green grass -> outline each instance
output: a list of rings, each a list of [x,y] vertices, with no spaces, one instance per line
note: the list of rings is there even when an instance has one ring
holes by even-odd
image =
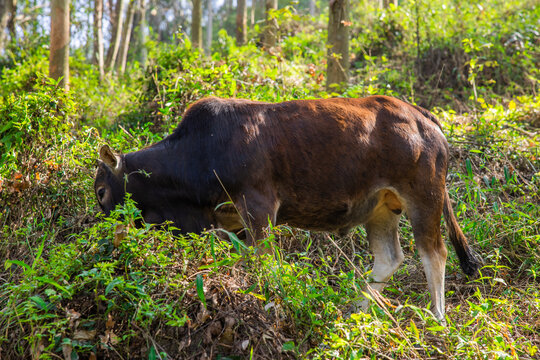
[[[362,1],[355,10],[351,48],[353,67],[351,86],[341,94],[328,94],[324,88],[324,13],[318,20],[283,18],[284,39],[272,55],[253,45],[237,47],[232,38],[222,31],[210,57],[193,50],[188,39],[179,36],[177,44],[152,47],[148,69],[132,68],[124,78],[109,77],[100,86],[95,68],[73,57],[72,90],[66,93],[45,77],[47,52],[43,46],[11,56],[10,66],[0,69],[0,254],[0,358],[59,359],[95,358],[336,359],[455,359],[535,359],[540,357],[540,126],[540,97],[536,94],[538,70],[534,60],[539,51],[530,25],[535,25],[540,13],[532,1],[486,1],[479,13],[477,3],[463,4],[462,13],[444,11],[455,3],[442,0],[432,4],[420,1],[421,11],[428,12],[421,29],[420,64],[425,68],[417,74],[414,11],[414,2],[405,2],[385,13]],[[455,253],[450,249],[446,270],[446,327],[431,317],[429,293],[408,220],[403,216],[399,232],[406,259],[386,287],[380,304],[373,304],[367,312],[345,316],[351,304],[360,297],[372,263],[363,228],[357,228],[344,238],[280,226],[271,228],[265,241],[272,254],[261,256],[230,234],[208,233],[174,237],[168,229],[133,225],[141,214],[131,200],[107,218],[99,214],[92,185],[100,145],[107,143],[119,151],[133,151],[164,138],[178,123],[184,108],[195,100],[210,95],[270,101],[336,96],[362,96],[375,93],[395,95],[428,106],[441,119],[450,147],[449,191],[458,220],[473,247],[486,261],[479,277],[470,280],[462,274]],[[523,48],[503,44],[516,32],[523,34]],[[438,66],[436,59],[456,68],[448,72]]]
[[[540,231],[538,136],[528,122],[530,114],[538,111],[539,98],[524,98],[511,110],[500,105],[466,117],[440,112],[452,150],[449,188],[459,220],[473,246],[486,261],[479,278],[469,280],[461,273],[454,253],[450,250],[446,277],[447,326],[438,325],[428,310],[430,298],[407,220],[403,218],[400,236],[407,258],[384,292],[384,306],[372,305],[368,312],[344,316],[352,301],[359,298],[372,262],[361,227],[343,239],[281,227],[272,229],[267,240],[274,254],[262,256],[211,233],[178,237],[149,225],[135,229],[134,222],[141,214],[130,201],[107,218],[96,217],[89,172],[77,173],[85,164],[73,158],[68,162],[72,172],[51,183],[61,188],[75,183],[87,190],[66,189],[64,194],[34,192],[37,183],[16,194],[37,201],[32,208],[22,207],[21,219],[2,227],[3,281],[0,287],[0,349],[9,357],[93,356],[115,358],[213,356],[290,358],[339,359],[372,358],[537,358],[539,345],[540,297],[538,286]],[[56,217],[46,217],[46,207],[54,199],[68,205],[76,195],[78,210],[72,215],[63,208]],[[89,142],[74,139],[73,148],[91,158],[98,139]],[[57,150],[67,157],[66,150]]]

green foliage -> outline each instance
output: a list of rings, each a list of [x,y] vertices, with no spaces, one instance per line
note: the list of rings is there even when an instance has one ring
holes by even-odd
[[[133,65],[123,77],[108,75],[101,84],[95,67],[88,64],[80,50],[71,59],[71,91],[63,91],[47,78],[47,49],[36,38],[31,48],[10,48],[0,67],[0,256],[3,260],[0,287],[0,353],[7,358],[183,358],[206,355],[218,358],[303,358],[326,359],[387,358],[537,358],[539,353],[540,275],[540,167],[538,73],[538,34],[539,6],[528,0],[469,2],[446,1],[403,1],[382,11],[366,0],[353,5],[351,50],[353,69],[351,85],[341,93],[327,94],[324,89],[327,15],[323,12],[317,19],[299,17],[292,4],[273,13],[280,26],[280,41],[273,50],[259,49],[256,38],[240,48],[226,31],[220,31],[209,56],[193,49],[188,38],[179,35],[173,44],[150,43],[150,64],[146,70]],[[449,251],[446,280],[447,326],[436,323],[429,311],[429,298],[410,227],[404,218],[400,234],[406,255],[405,262],[385,288],[384,306],[372,304],[368,311],[346,316],[351,304],[360,299],[372,260],[361,227],[343,239],[283,227],[271,227],[263,246],[268,255],[245,245],[236,234],[220,231],[179,236],[172,227],[145,224],[135,203],[129,198],[107,218],[98,214],[92,182],[99,146],[106,142],[119,151],[134,151],[162,139],[177,125],[186,106],[205,96],[237,97],[271,102],[316,97],[339,96],[356,97],[381,93],[406,98],[435,109],[450,145],[449,191],[461,226],[486,263],[477,279],[464,279],[455,254]],[[262,26],[256,24],[251,35],[257,37]]]
[[[352,18],[356,20],[352,27],[351,52],[357,55],[353,63],[358,71],[355,83],[382,89],[389,88],[429,107],[451,104],[460,106],[480,96],[486,99],[499,96],[524,95],[538,87],[538,68],[533,59],[538,58],[539,51],[537,42],[538,34],[536,26],[540,17],[540,10],[534,1],[519,0],[511,1],[458,2],[445,0],[430,2],[420,0],[400,2],[398,8],[392,5],[387,9],[375,9],[372,2],[365,2],[354,8]],[[378,70],[383,72],[374,78],[372,73],[364,69],[372,62],[378,64]],[[385,75],[384,69],[390,69]]]
[[[43,43],[26,48],[19,47],[15,49],[11,49],[7,51],[9,61],[0,70],[0,82],[3,86],[0,86],[0,101],[6,97],[24,91],[31,91],[38,82],[43,81],[44,76],[48,74],[48,52]],[[43,42],[43,39],[37,41]]]
[[[175,238],[167,230],[155,229],[148,225],[140,229],[134,227],[134,222],[140,219],[140,212],[128,198],[125,205],[112,212],[111,217],[104,220],[78,234],[73,234],[69,244],[50,244],[47,261],[42,261],[43,245],[49,234],[43,235],[43,240],[31,265],[15,260],[6,260],[5,269],[11,271],[18,266],[24,270],[19,281],[4,285],[0,289],[3,312],[0,324],[14,331],[17,326],[30,326],[37,335],[30,340],[30,347],[40,356],[50,356],[69,346],[73,354],[81,355],[96,352],[97,348],[129,342],[135,331],[141,328],[148,329],[153,323],[164,321],[170,326],[182,327],[189,319],[176,299],[181,299],[194,284],[187,281],[187,262],[199,259],[208,252],[199,250],[206,244],[207,237]],[[114,322],[123,319],[130,319],[121,325],[126,332],[121,337],[113,332]],[[165,297],[156,297],[154,292],[169,289]],[[170,271],[186,261],[183,271]],[[108,323],[100,322],[101,310],[108,319]],[[29,351],[28,347],[21,345],[21,357]],[[0,337],[0,346],[8,339]],[[197,275],[197,292],[201,275]],[[220,243],[215,249],[221,251],[222,247]]]
[[[5,175],[10,172],[16,171],[19,166],[30,158],[30,151],[43,150],[44,145],[62,141],[62,136],[66,135],[73,123],[69,116],[75,112],[75,104],[69,95],[58,89],[57,84],[45,77],[37,80],[32,92],[17,94],[13,93],[3,98],[0,104],[0,117],[2,125],[0,129],[0,145],[3,151],[0,161],[0,175]],[[38,157],[43,156],[43,152],[32,155]]]
[[[265,101],[277,101],[314,96],[305,85],[308,83],[318,89],[315,73],[310,74],[307,65],[299,66],[285,61],[280,54],[269,54],[251,44],[239,48],[225,31],[221,31],[212,57],[208,58],[192,48],[189,39],[181,37],[179,45],[164,45],[156,49],[155,60],[151,73],[148,74],[145,87],[146,91],[145,96],[148,101],[157,105],[154,115],[154,122],[164,122],[166,130],[175,125],[178,117],[190,103],[202,97],[209,96],[246,98]]]

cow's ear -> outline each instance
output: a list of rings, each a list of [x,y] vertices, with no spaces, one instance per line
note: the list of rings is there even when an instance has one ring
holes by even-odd
[[[103,145],[100,149],[100,159],[108,166],[113,170],[117,169],[120,163],[120,157],[113,152],[109,145]]]

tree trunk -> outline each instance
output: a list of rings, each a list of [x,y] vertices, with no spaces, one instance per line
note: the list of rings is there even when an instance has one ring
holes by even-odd
[[[206,42],[207,40],[206,48],[208,53],[211,54],[212,37],[213,33],[213,7],[212,0],[207,0],[207,29],[207,37]]]
[[[115,63],[117,58],[120,46],[123,24],[124,4],[124,0],[117,0],[116,8],[113,25],[113,34],[110,46],[107,53],[106,66],[107,69],[111,70]]]
[[[16,0],[0,0],[0,55],[7,43],[7,38],[5,30],[10,27],[10,32],[13,33],[11,30],[10,25],[13,27],[13,20],[15,16],[16,4]]]
[[[139,23],[138,34],[139,50],[138,59],[143,69],[146,65],[147,60],[146,37],[147,26],[146,17],[146,7],[145,0],[139,0],[139,18],[140,16]]]
[[[255,17],[256,5],[257,1],[255,0],[251,0],[251,4],[250,21],[250,26],[253,27],[255,23]]]
[[[202,0],[193,0],[192,22],[191,31],[191,39],[193,47],[201,49],[203,45],[202,38]]]
[[[316,1],[314,0],[309,0],[309,10],[310,16],[314,17],[316,14]]]
[[[69,89],[69,53],[70,31],[70,11],[69,0],[51,0],[51,26],[50,45],[49,68],[49,76],[54,79],[57,80],[61,78],[60,85],[66,89]]]
[[[7,27],[8,23],[12,10],[11,6],[13,2],[10,0],[0,0],[0,55],[5,47],[6,38],[5,34],[6,35],[5,31]]]
[[[328,90],[332,89],[334,84],[341,86],[346,85],[349,79],[349,29],[350,25],[349,14],[349,0],[330,0],[328,31],[328,47],[327,70],[327,82],[326,86]]]
[[[278,4],[278,0],[265,0],[265,15],[266,19],[265,28],[263,36],[263,44],[266,49],[269,49],[275,46],[277,42],[277,37],[278,27],[277,20],[271,16],[271,12],[277,10]]]
[[[125,71],[127,60],[128,53],[131,40],[131,35],[132,31],[133,21],[135,10],[135,0],[130,0],[128,7],[126,22],[125,26],[123,28],[120,55],[117,62],[116,67],[120,69],[120,74],[123,74]]]
[[[236,28],[236,41],[237,45],[245,45],[247,38],[247,11],[246,0],[237,0],[237,5]]]
[[[15,29],[16,25],[17,5],[17,0],[12,0],[12,11],[8,21],[7,27],[10,33],[10,38],[13,43],[16,39],[16,34]]]
[[[95,0],[94,23],[94,54],[96,61],[98,65],[99,72],[100,82],[103,82],[104,74],[104,51],[103,28],[103,23],[102,25],[103,17],[103,0]]]
[[[116,15],[114,9],[115,9],[114,0],[109,0],[107,1],[108,5],[107,8],[109,17],[111,24],[112,27],[116,26],[115,25],[115,17]]]

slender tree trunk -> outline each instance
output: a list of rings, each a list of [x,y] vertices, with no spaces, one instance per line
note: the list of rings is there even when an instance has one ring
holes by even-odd
[[[122,75],[125,71],[129,48],[131,41],[131,35],[132,31],[133,21],[135,10],[135,0],[130,0],[128,7],[126,22],[125,26],[123,28],[121,45],[120,54],[120,58],[119,56],[116,66],[118,70],[118,67]]]
[[[90,11],[93,9],[91,4],[88,5],[87,16],[88,16],[87,21],[88,26],[87,29],[87,36],[86,40],[87,40],[85,47],[86,54],[86,58],[90,61],[94,61],[94,54],[93,56],[94,48],[94,39],[93,34],[94,30],[93,23],[93,15],[94,17],[93,11]]]
[[[49,76],[54,79],[57,80],[61,78],[60,85],[66,89],[69,89],[69,54],[70,32],[70,11],[69,0],[51,0],[51,32],[49,64]]]
[[[14,2],[11,0],[0,0],[0,55],[4,48],[7,41],[6,31],[11,16],[14,10]]]
[[[330,0],[328,32],[328,47],[327,70],[327,89],[330,90],[333,84],[343,85],[347,83],[349,79],[349,29],[350,25],[349,14],[349,0]]]
[[[253,27],[255,23],[255,17],[256,5],[257,1],[255,0],[251,0],[251,4],[250,21],[250,26]]]
[[[237,0],[237,5],[236,28],[236,41],[237,45],[245,45],[247,38],[247,11],[246,0]]]
[[[108,0],[107,3],[108,4],[107,9],[109,18],[111,23],[111,27],[115,28],[116,20],[115,21],[116,14],[114,10],[115,8],[114,0]]]
[[[104,76],[104,50],[103,31],[103,27],[102,23],[103,19],[103,0],[95,0],[94,21],[94,54],[99,71],[100,82],[103,82]]]
[[[146,37],[147,26],[146,17],[146,7],[145,0],[140,0],[139,3],[139,18],[140,16],[138,32],[139,52],[139,59],[138,59],[143,69],[146,65],[147,60]]]
[[[309,3],[309,10],[310,16],[314,17],[316,14],[316,1],[314,0],[310,0]]]
[[[266,49],[269,49],[275,46],[277,42],[277,37],[278,27],[277,20],[271,16],[271,12],[277,10],[278,4],[278,0],[265,0],[265,13],[266,21],[264,33],[263,38],[263,44]]]
[[[10,38],[12,42],[15,42],[16,38],[16,34],[15,30],[16,24],[17,4],[17,0],[12,0],[12,8],[11,15],[9,18],[8,22],[7,27],[10,33]]]
[[[206,42],[207,40],[206,48],[208,53],[211,54],[212,39],[213,31],[213,7],[212,0],[207,0],[207,29],[207,37]]]
[[[202,0],[192,0],[193,2],[192,20],[191,33],[191,39],[193,47],[201,49],[203,47],[202,34]]]
[[[122,32],[123,25],[124,5],[124,0],[117,0],[116,8],[113,26],[113,34],[110,46],[107,53],[106,68],[110,70],[114,67],[119,51]]]

